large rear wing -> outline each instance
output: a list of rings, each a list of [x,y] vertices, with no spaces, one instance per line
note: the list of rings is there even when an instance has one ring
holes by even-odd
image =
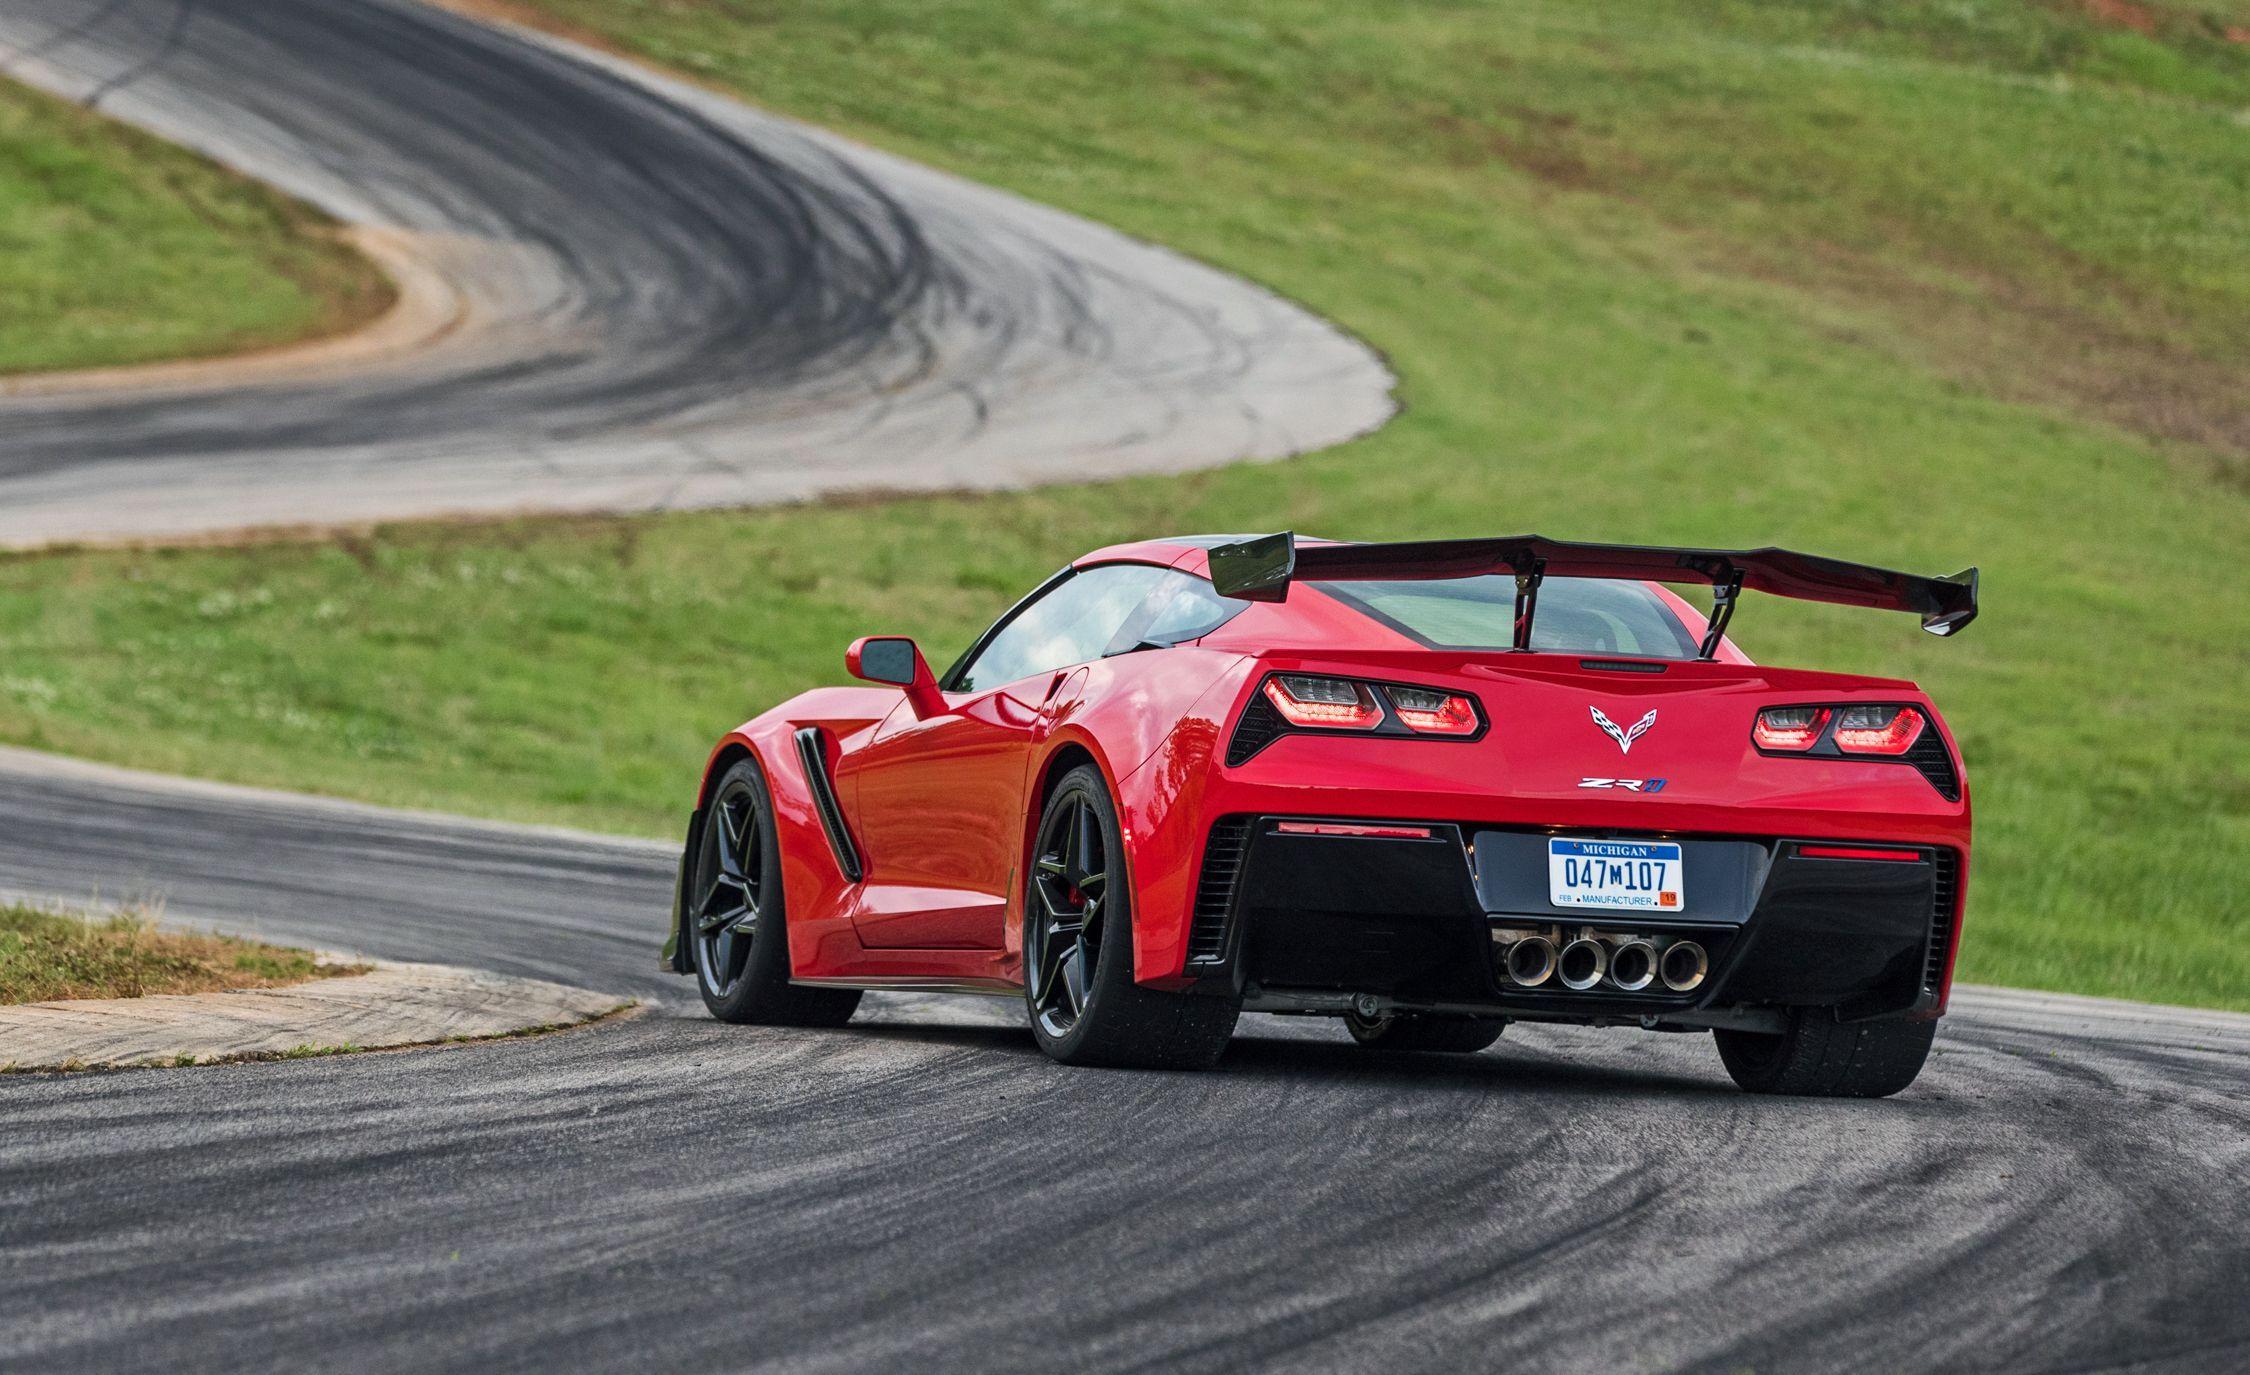
[[[1281,601],[1295,581],[1434,580],[1506,573],[1516,578],[1515,648],[1528,649],[1539,584],[1545,576],[1637,580],[1708,585],[1714,589],[1712,614],[1701,652],[1706,659],[1715,654],[1740,591],[1747,589],[1788,598],[1915,613],[1927,632],[1945,637],[1968,625],[1977,615],[1978,569],[1941,577],[1921,576],[1781,549],[1731,550],[1570,542],[1533,536],[1388,543],[1298,543],[1292,531],[1212,547],[1208,555],[1213,586],[1223,596],[1255,601]]]

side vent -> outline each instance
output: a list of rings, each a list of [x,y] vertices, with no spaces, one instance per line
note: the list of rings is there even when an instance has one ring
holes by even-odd
[[[1958,802],[1961,792],[1958,772],[1942,738],[1934,727],[1925,729],[1903,757],[1904,761],[1917,769],[1948,802]]]
[[[1249,817],[1226,817],[1214,823],[1204,855],[1189,934],[1186,964],[1190,968],[1222,964],[1226,960],[1229,924],[1235,892],[1244,859],[1250,827]]]
[[[806,727],[796,731],[793,736],[817,813],[840,871],[853,884],[865,877],[861,857],[844,818],[829,775],[825,746],[818,728]]]
[[[1225,762],[1232,768],[1246,762],[1284,732],[1286,724],[1261,691],[1254,693],[1244,710],[1228,745]]]
[[[1934,876],[1931,926],[1923,980],[1925,991],[1935,993],[1942,985],[1951,951],[1958,893],[1958,852],[1948,847],[1938,847],[1933,852]]]

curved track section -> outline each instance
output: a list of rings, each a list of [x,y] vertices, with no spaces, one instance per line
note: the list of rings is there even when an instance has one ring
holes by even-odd
[[[1321,448],[1378,426],[1392,412],[1391,377],[1371,351],[1306,312],[1252,285],[1096,225],[878,153],[587,49],[402,0],[12,0],[0,10],[0,72],[87,102],[313,202],[348,223],[402,282],[415,328],[375,349],[323,349],[230,367],[158,369],[121,391],[115,379],[29,379],[0,390],[0,544],[163,536],[268,524],[317,524],[425,514],[679,507],[796,499],[835,489],[983,488],[1199,467]]]
[[[1965,991],[1916,1087],[1881,1103],[1751,1099],[1729,1086],[1706,1037],[1524,1028],[1471,1058],[1370,1054],[1328,1024],[1253,1017],[1219,1069],[1196,1075],[1068,1070],[1043,1059],[1010,1002],[873,996],[851,1027],[823,1032],[728,1027],[704,1018],[687,984],[653,969],[672,877],[670,848],[380,811],[0,752],[0,890],[167,892],[173,911],[315,941],[638,991],[656,1014],[627,1024],[461,1051],[0,1082],[0,1364],[34,1370],[124,1369],[158,1350],[169,1369],[1027,1369],[2207,1370],[2249,1363],[2250,1018],[1992,990]]]

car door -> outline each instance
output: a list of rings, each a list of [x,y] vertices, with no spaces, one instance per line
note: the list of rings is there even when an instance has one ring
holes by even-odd
[[[940,685],[947,710],[920,718],[903,702],[887,716],[838,777],[854,803],[869,869],[855,926],[864,945],[886,948],[1001,948],[1007,900],[1024,826],[1030,755],[1050,702],[1076,667],[1103,655],[1166,572],[1155,565],[1119,563],[1077,569],[1051,582],[994,626]]]

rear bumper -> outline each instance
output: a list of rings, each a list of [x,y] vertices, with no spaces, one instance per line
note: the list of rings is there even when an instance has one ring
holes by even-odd
[[[1951,846],[1880,843],[1893,858],[1827,857],[1839,843],[1782,836],[1674,836],[1685,848],[1688,905],[1675,915],[1556,907],[1546,900],[1546,830],[1419,821],[1400,824],[1428,836],[1303,833],[1305,818],[1239,814],[1218,820],[1206,847],[1182,971],[1197,991],[1249,998],[1252,1006],[1325,1008],[1342,995],[1374,995],[1385,1005],[1571,1021],[1704,1019],[1730,1010],[1820,1006],[1848,1020],[1940,1016],[1959,922],[1961,853]],[[1609,941],[1696,942],[1709,954],[1708,974],[1692,988],[1627,991],[1608,981],[1583,990],[1517,986],[1499,966],[1506,943],[1532,932]]]

